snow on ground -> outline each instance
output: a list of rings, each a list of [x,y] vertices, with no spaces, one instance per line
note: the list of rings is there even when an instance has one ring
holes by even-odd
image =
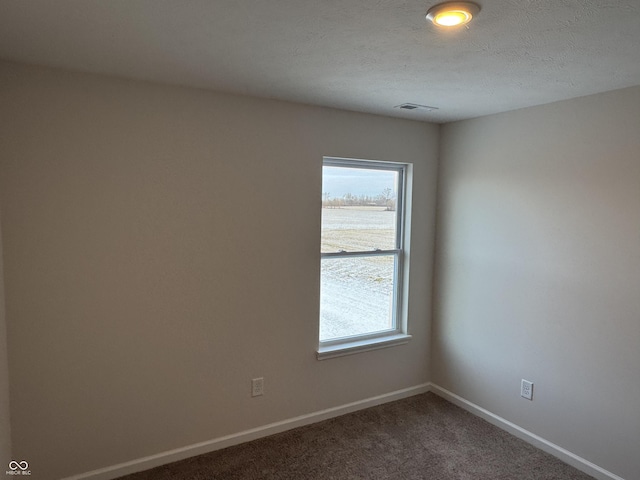
[[[322,259],[322,266],[320,340],[326,340],[394,328],[391,324],[392,312],[394,261],[394,256],[381,257],[337,258]],[[371,251],[375,249],[394,249],[395,227],[395,212],[391,212],[379,207],[347,207],[334,209],[324,208],[322,212],[323,229],[322,252],[351,251]]]

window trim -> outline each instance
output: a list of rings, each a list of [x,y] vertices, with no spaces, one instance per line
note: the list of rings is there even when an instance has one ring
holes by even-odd
[[[329,258],[353,258],[373,256],[394,256],[394,296],[393,323],[396,328],[359,335],[344,337],[323,341],[318,338],[317,358],[320,360],[358,353],[408,343],[412,336],[407,333],[407,297],[406,292],[407,284],[405,275],[408,271],[407,258],[407,245],[405,236],[407,224],[408,209],[408,181],[411,165],[407,163],[334,157],[324,157],[322,166],[382,170],[397,172],[398,176],[398,192],[396,202],[396,231],[395,248],[382,250],[345,252],[321,252],[319,261]]]

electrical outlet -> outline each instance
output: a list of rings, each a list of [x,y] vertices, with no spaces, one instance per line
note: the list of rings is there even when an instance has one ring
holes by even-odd
[[[521,385],[521,394],[520,392],[521,397],[525,398],[529,400],[533,400],[533,386],[534,386],[533,382],[523,379],[522,378]]]
[[[251,386],[252,387],[251,392],[252,397],[260,396],[264,394],[264,380],[263,376],[258,378],[252,379]]]

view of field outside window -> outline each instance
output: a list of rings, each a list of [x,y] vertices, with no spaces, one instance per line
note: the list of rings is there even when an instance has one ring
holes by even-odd
[[[320,340],[324,341],[391,330],[395,328],[394,321],[396,264],[398,243],[397,220],[398,172],[393,170],[331,166],[324,165],[323,170],[322,232],[321,251],[323,255],[321,263]]]

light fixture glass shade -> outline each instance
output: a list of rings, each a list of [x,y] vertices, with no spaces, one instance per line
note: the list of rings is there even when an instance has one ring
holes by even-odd
[[[480,6],[472,2],[446,2],[430,8],[427,13],[426,18],[436,25],[444,27],[453,27],[463,25],[469,23],[472,19],[480,10]]]

